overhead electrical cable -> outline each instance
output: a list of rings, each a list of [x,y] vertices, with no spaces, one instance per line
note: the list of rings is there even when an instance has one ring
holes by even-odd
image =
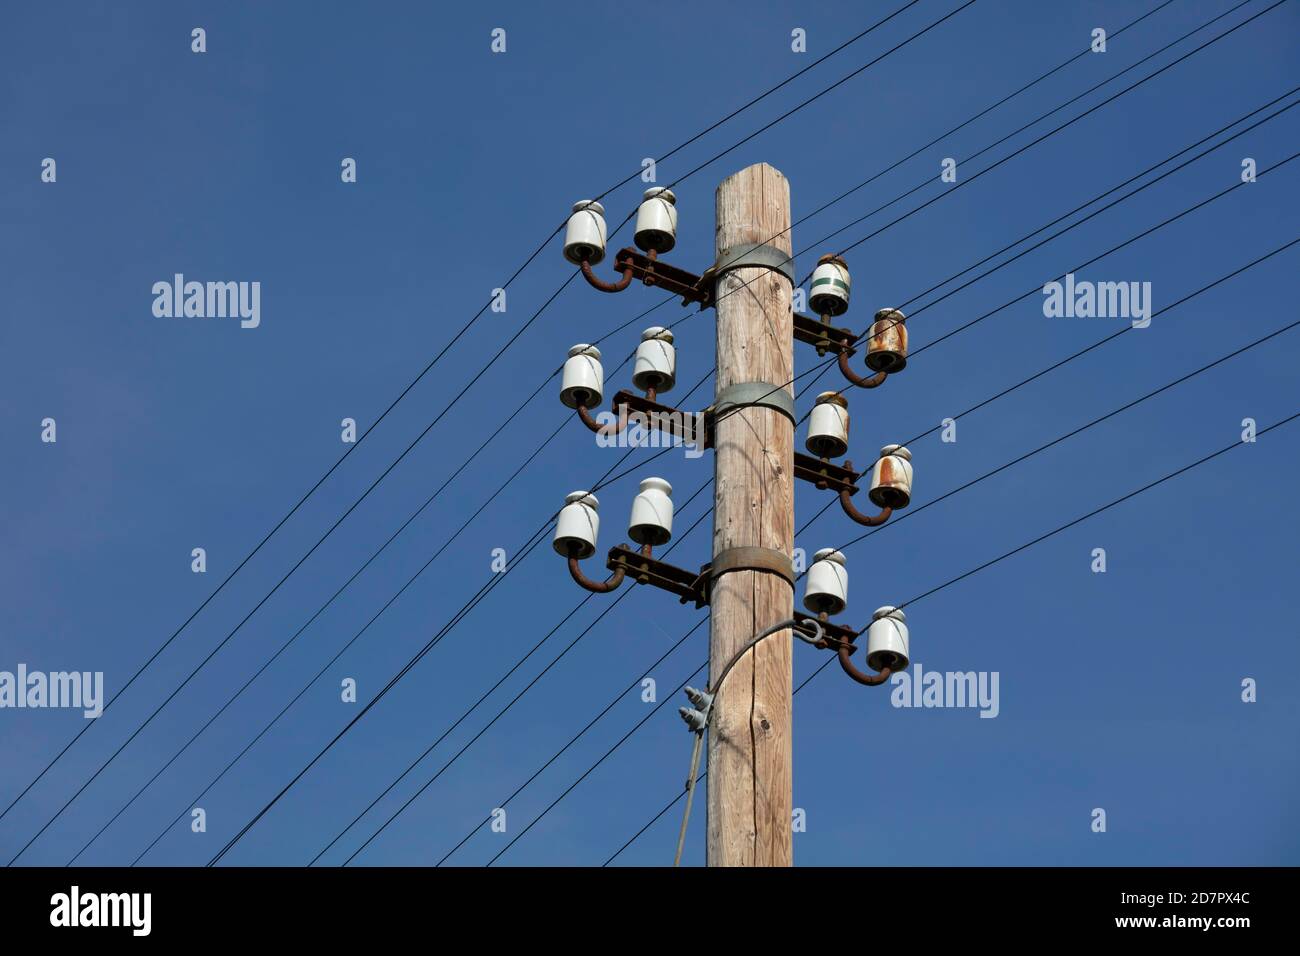
[[[1162,484],[1205,464],[1239,447],[1242,443],[1237,441],[1186,465],[1045,533],[980,565],[942,583],[898,606],[900,608],[911,605],[1024,551],[1031,547]],[[655,823],[660,819],[686,794],[682,790],[601,865],[608,866]],[[837,659],[829,657],[818,668],[795,688],[792,694],[797,694]],[[1300,418],[1299,411],[1256,432],[1257,438]],[[707,777],[707,771],[696,778],[696,784]]]
[[[1298,320],[1223,356],[1105,415],[997,468],[992,471],[908,512],[897,520],[919,512],[992,476],[1133,407],[1278,336],[1300,325]],[[1218,278],[1159,310],[1159,314],[1166,313],[1300,243],[1299,238],[1278,247],[1231,272]],[[499,806],[505,806],[582,736],[628,692],[624,690],[619,692],[600,714],[575,735],[551,758]],[[976,406],[981,407],[1011,392],[1111,340],[1121,333],[1116,333],[1021,381]],[[438,862],[444,862],[471,838],[482,824],[473,829]],[[857,543],[869,534],[891,526],[887,524],[874,529],[841,546],[841,550]],[[682,642],[704,622],[699,620],[683,637]],[[1121,332],[1134,328],[1129,324]],[[646,669],[647,673],[660,662]]]
[[[320,478],[299,499],[171,635],[146,660],[104,705],[104,711],[125,692],[248,563],[338,468],[347,457],[357,450],[367,437],[467,332],[498,298],[495,290],[493,295],[404,388]],[[892,13],[872,24],[845,42],[663,154],[660,160],[668,158],[787,85],[827,59],[870,34],[919,1],[910,0]],[[87,722],[74,736],[18,794],[0,814],[0,821],[34,787],[91,726]],[[501,289],[507,289],[565,227],[567,218],[554,228],[502,285]],[[517,338],[578,273],[574,271],[520,331],[506,341],[506,347]],[[639,169],[605,191],[601,197],[640,175]],[[842,79],[804,103],[801,108],[842,84],[846,80]],[[501,356],[499,352],[479,373],[484,373]],[[440,414],[445,414],[462,394],[463,389]],[[786,119],[793,111],[780,117]],[[745,141],[758,134],[750,134]]]

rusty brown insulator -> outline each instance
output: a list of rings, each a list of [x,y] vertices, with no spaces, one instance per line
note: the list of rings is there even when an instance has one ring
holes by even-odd
[[[869,369],[896,374],[906,368],[908,349],[908,333],[905,325],[906,317],[899,309],[885,308],[876,313],[875,320],[869,330],[865,362]]]

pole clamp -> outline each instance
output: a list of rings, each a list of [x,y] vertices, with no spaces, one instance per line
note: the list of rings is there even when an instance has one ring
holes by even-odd
[[[781,577],[794,588],[795,577],[790,556],[774,549],[752,546],[728,548],[714,556],[709,568],[710,585],[726,572],[746,570],[773,573]]]
[[[752,267],[764,268],[778,273],[786,278],[793,288],[796,283],[793,267],[793,256],[769,244],[743,243],[723,250],[718,256],[714,265],[706,272],[706,276],[714,282],[727,272],[737,268]]]
[[[718,394],[712,407],[712,414],[714,421],[721,415],[733,408],[754,407],[764,407],[778,412],[786,417],[794,426],[797,422],[794,401],[790,394],[784,387],[764,382],[745,382],[731,385],[725,388]]]

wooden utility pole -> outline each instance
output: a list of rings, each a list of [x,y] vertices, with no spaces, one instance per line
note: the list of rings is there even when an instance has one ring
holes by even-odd
[[[716,291],[717,362],[715,410],[757,399],[763,403],[722,417],[716,424],[713,557],[714,577],[711,595],[710,672],[711,681],[755,634],[792,616],[794,594],[788,568],[793,546],[793,420],[777,406],[793,407],[792,283],[774,264],[791,253],[789,185],[783,174],[765,163],[736,172],[719,186],[716,195],[716,247],[720,260],[767,261],[769,265],[742,266],[722,273]],[[787,866],[792,864],[791,636],[788,630],[765,640],[738,662],[717,695],[708,742],[707,861],[710,866]],[[779,386],[779,394],[763,396]]]

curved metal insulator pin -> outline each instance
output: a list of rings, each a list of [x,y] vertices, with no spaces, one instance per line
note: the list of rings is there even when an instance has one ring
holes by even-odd
[[[880,386],[887,379],[889,372],[881,371],[867,377],[863,377],[854,372],[849,365],[849,352],[843,349],[838,355],[838,366],[844,377],[855,386],[868,389]]]
[[[585,589],[594,593],[607,593],[619,588],[625,576],[625,569],[621,567],[617,569],[611,577],[605,582],[596,582],[586,577],[581,568],[579,560],[576,556],[571,555],[568,559],[568,568],[573,579],[577,584]]]
[[[869,527],[874,527],[883,524],[892,516],[893,508],[885,507],[877,514],[873,516],[865,515],[858,511],[854,505],[847,489],[840,489],[839,498],[844,513],[856,523]]]
[[[842,668],[846,674],[858,683],[868,686],[875,686],[885,683],[892,674],[892,670],[888,667],[883,668],[879,673],[873,674],[865,673],[857,669],[850,659],[848,646],[841,643],[837,655]]]
[[[626,405],[619,406],[620,410],[616,423],[602,424],[595,419],[585,405],[579,404],[576,409],[579,418],[590,431],[610,437],[616,436],[627,428],[629,421]]]
[[[632,280],[633,271],[630,265],[626,266],[623,270],[621,279],[615,283],[609,283],[599,279],[595,275],[588,260],[584,259],[579,266],[584,277],[590,285],[602,292],[611,293],[621,292],[629,286]]]

